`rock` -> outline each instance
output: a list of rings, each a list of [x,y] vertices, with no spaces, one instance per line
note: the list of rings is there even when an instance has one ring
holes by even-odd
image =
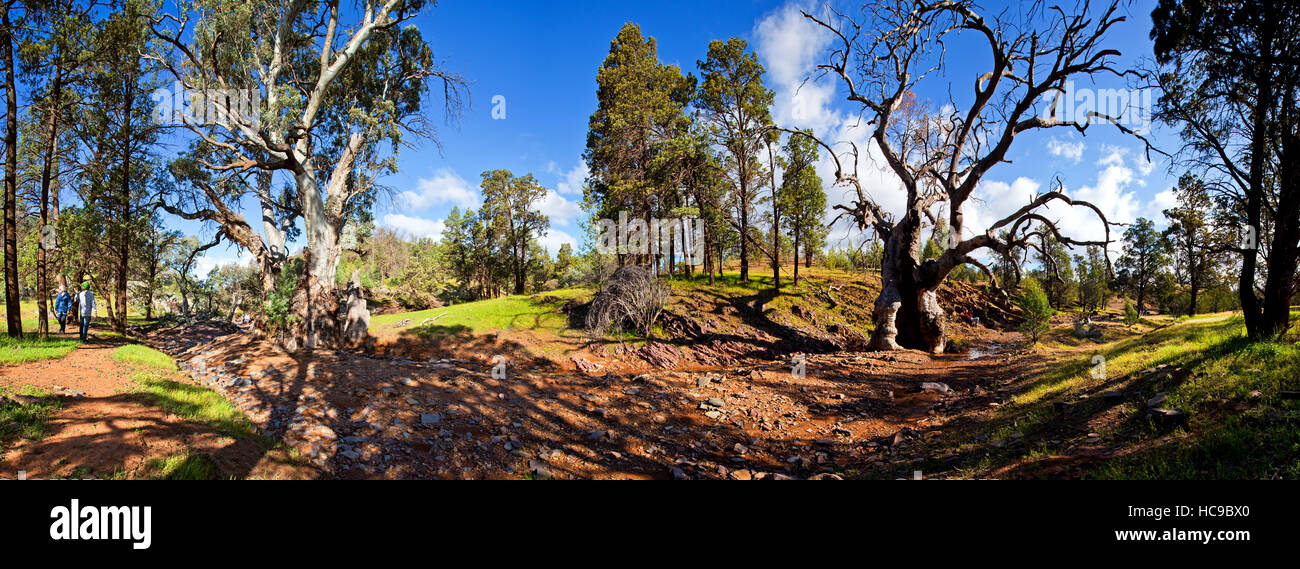
[[[832,433],[836,435],[850,437],[848,436],[852,436],[852,432],[849,430],[841,427],[837,427],[832,429]]]
[[[808,480],[843,480],[842,476],[832,473],[821,473],[808,478]]]
[[[537,460],[528,460],[528,472],[540,478],[551,478],[552,476],[550,471],[546,464]]]
[[[674,480],[690,480],[690,478],[685,472],[685,471],[678,467],[672,467],[670,470]]]
[[[1065,414],[1069,412],[1075,405],[1074,403],[1062,401],[1057,401],[1053,403],[1053,407],[1056,413],[1061,414]]]
[[[438,424],[441,420],[441,416],[438,414],[424,413],[426,414],[421,414],[421,424]]]
[[[733,480],[751,480],[753,477],[752,473],[746,469],[742,469],[740,470],[734,470],[729,473],[728,477]]]
[[[1112,403],[1122,401],[1125,397],[1125,393],[1121,391],[1108,391],[1103,394],[1103,398],[1108,402]]]
[[[35,397],[23,395],[11,395],[7,400],[2,396],[0,396],[0,404],[11,403],[21,406],[29,406],[40,402],[40,399]]]
[[[723,400],[719,398],[710,398],[706,401],[708,405],[719,408],[723,407],[725,404]]]
[[[770,475],[770,479],[775,480],[797,480],[797,478],[787,475],[780,473],[774,473]]]
[[[897,446],[905,442],[912,433],[911,429],[902,429],[892,436],[888,444],[891,446]]]
[[[579,370],[585,373],[591,374],[601,370],[603,366],[599,364],[591,362],[581,357],[573,356],[571,359]]]
[[[933,391],[941,393],[947,393],[951,390],[947,384],[938,382],[925,382],[921,384],[921,391]]]
[[[1160,422],[1171,425],[1184,423],[1187,418],[1186,414],[1180,409],[1154,408],[1149,411],[1152,416]]]
[[[410,387],[414,387],[419,385],[418,381],[417,381],[412,378],[404,378],[402,381],[403,384]]]
[[[1146,401],[1147,406],[1152,408],[1156,408],[1166,402],[1168,398],[1167,394],[1163,393],[1159,393],[1154,397]]]

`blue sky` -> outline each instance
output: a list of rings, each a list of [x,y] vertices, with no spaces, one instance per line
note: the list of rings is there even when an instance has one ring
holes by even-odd
[[[640,23],[643,33],[657,38],[661,60],[693,73],[710,40],[737,36],[748,41],[768,70],[767,85],[777,92],[774,115],[782,126],[812,128],[826,140],[865,139],[865,129],[853,127],[855,108],[843,100],[844,90],[828,79],[803,83],[829,41],[797,13],[798,8],[813,10],[821,3],[764,1],[626,2],[485,2],[448,0],[414,21],[446,66],[470,82],[471,104],[456,123],[443,123],[441,107],[429,107],[442,149],[427,140],[399,155],[400,172],[384,180],[399,194],[376,205],[376,222],[415,235],[436,236],[450,207],[477,207],[479,174],[487,169],[506,168],[517,174],[533,173],[551,191],[541,209],[551,217],[552,231],[543,241],[553,252],[560,243],[580,240],[582,161],[588,119],[595,106],[595,74],[619,28],[626,22]],[[986,177],[966,215],[976,229],[1023,204],[1033,192],[1045,190],[1058,175],[1071,195],[1095,201],[1114,221],[1128,222],[1139,216],[1154,217],[1172,204],[1168,190],[1178,175],[1168,173],[1168,160],[1153,154],[1154,164],[1143,160],[1140,142],[1106,125],[1094,125],[1085,138],[1064,127],[1018,137],[1009,155],[1013,163],[996,166]],[[952,92],[959,102],[978,74],[987,68],[988,53],[976,43],[950,45],[946,70],[921,86],[919,95],[939,106]],[[1122,51],[1121,66],[1150,58],[1149,30],[1152,2],[1138,2],[1123,10],[1130,18],[1112,31],[1107,45]],[[897,209],[902,198],[887,173],[871,174],[877,166],[865,160],[860,167],[870,192],[886,207]],[[1096,237],[1101,227],[1086,214],[1056,209],[1050,212],[1077,236]],[[224,246],[209,253],[199,270],[249,256]],[[1167,148],[1177,139],[1157,125],[1150,138]],[[493,97],[504,96],[506,119],[492,119]],[[1007,9],[1014,14],[1019,3],[990,2],[985,14]],[[828,159],[819,167],[828,185],[832,174]],[[827,189],[832,203],[840,201],[844,189]],[[1079,87],[1124,87],[1122,81]],[[832,245],[851,237],[836,230]]]

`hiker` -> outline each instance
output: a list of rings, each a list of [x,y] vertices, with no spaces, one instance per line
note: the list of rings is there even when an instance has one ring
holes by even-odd
[[[80,341],[87,341],[87,333],[91,318],[94,313],[94,308],[95,296],[90,290],[91,286],[91,282],[82,282],[82,290],[77,297],[80,308],[79,314],[80,318]]]
[[[68,314],[71,308],[72,302],[72,296],[67,292],[63,286],[59,286],[55,301],[54,309],[57,320],[60,326],[59,333],[61,334],[66,333],[66,326]]]

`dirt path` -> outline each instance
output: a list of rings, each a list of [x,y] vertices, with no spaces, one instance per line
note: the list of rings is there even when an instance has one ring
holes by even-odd
[[[503,373],[492,373],[508,339],[486,344],[452,358],[412,359],[319,351],[311,358],[294,359],[247,335],[235,334],[196,341],[177,331],[160,330],[149,341],[173,354],[194,381],[220,390],[271,436],[341,478],[757,478],[850,476],[872,462],[895,460],[893,451],[946,430],[963,428],[963,413],[1007,400],[999,385],[1020,374],[1026,362],[1006,349],[1019,342],[1019,334],[989,330],[971,331],[975,352],[937,356],[911,351],[886,353],[848,352],[806,355],[803,375],[792,371],[792,361],[753,359],[725,366],[589,373],[526,361],[509,361]]]
[[[183,462],[201,461],[215,466],[215,475],[225,477],[234,472],[256,477],[298,477],[300,473],[279,463],[263,442],[231,436],[214,427],[199,422],[186,420],[149,405],[134,393],[137,387],[131,376],[139,370],[111,358],[112,351],[126,343],[120,340],[92,339],[62,358],[0,367],[0,385],[15,394],[28,385],[59,398],[62,407],[47,421],[48,436],[38,440],[19,439],[0,446],[0,477],[13,479],[21,470],[27,478],[73,477],[80,478],[145,478],[158,476],[162,461]]]
[[[929,439],[980,429],[980,413],[1009,399],[1005,386],[1026,374],[1032,362],[1014,350],[1019,334],[983,329],[966,331],[972,348],[968,353],[937,356],[911,351],[880,353],[847,351],[804,356],[802,374],[794,361],[751,359],[733,365],[619,372],[585,372],[525,362],[510,362],[504,375],[494,373],[493,354],[504,346],[483,345],[456,358],[421,360],[322,351],[310,358],[293,358],[250,336],[193,326],[155,331],[146,341],[174,355],[184,371],[175,378],[215,389],[242,411],[283,450],[268,452],[266,442],[231,437],[208,425],[178,418],[133,396],[135,369],[110,357],[121,341],[94,340],[61,359],[0,368],[0,384],[13,391],[28,385],[49,392],[68,387],[86,393],[82,398],[64,398],[44,440],[11,443],[3,457],[3,476],[26,470],[29,476],[154,477],[158,460],[197,456],[209,458],[226,477],[444,478],[723,478],[738,479],[846,477],[912,460]],[[314,463],[313,469],[288,462],[290,452]]]

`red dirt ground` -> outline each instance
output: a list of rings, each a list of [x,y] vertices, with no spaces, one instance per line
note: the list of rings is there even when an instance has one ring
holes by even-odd
[[[63,477],[149,477],[146,466],[149,461],[179,455],[203,454],[211,458],[223,475],[245,477],[296,478],[317,476],[317,472],[292,464],[284,452],[267,452],[265,443],[228,436],[217,429],[198,422],[185,420],[142,402],[134,393],[133,367],[116,361],[109,354],[125,342],[107,339],[93,339],[63,358],[0,367],[0,385],[15,393],[25,385],[53,393],[65,387],[84,392],[84,396],[60,397],[62,406],[48,423],[49,436],[37,441],[22,439],[0,446],[0,477],[14,479],[23,471],[28,479]]]
[[[1018,334],[975,328],[962,331],[978,350],[968,354],[935,356],[913,351],[882,353],[846,352],[806,355],[806,377],[795,377],[789,360],[752,360],[730,366],[587,373],[529,362],[507,365],[505,376],[494,374],[489,354],[509,352],[514,346],[499,337],[485,337],[457,359],[417,360],[320,351],[311,358],[294,358],[245,333],[197,340],[184,330],[159,330],[147,340],[175,357],[196,381],[221,390],[271,436],[308,457],[331,475],[346,478],[765,478],[826,476],[855,470],[867,463],[891,459],[892,451],[943,429],[952,417],[997,399],[996,383],[1018,372],[1016,358],[1003,351],[1018,341]],[[952,390],[946,394],[920,390],[922,382],[945,382]]]

